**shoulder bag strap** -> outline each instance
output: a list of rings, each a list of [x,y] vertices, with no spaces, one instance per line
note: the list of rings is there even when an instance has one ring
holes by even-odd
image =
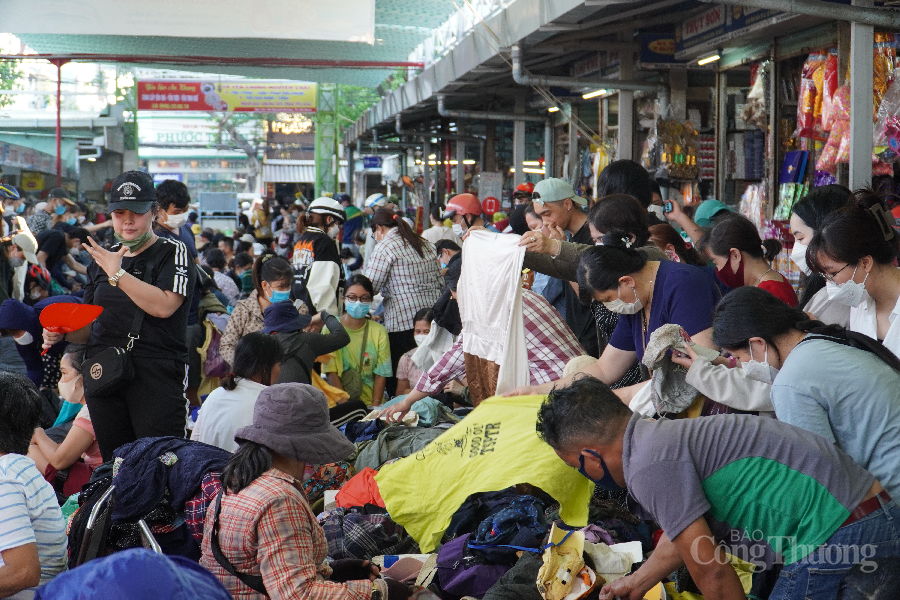
[[[145,313],[145,311],[138,307],[128,336],[128,343],[126,347],[127,352],[131,350],[135,341],[139,338],[140,330]],[[143,279],[145,283],[152,283],[152,273],[157,256],[158,250],[157,241],[148,251],[149,252],[144,274]]]
[[[230,574],[238,579],[253,590],[268,597],[269,595],[265,587],[262,577],[257,575],[250,575],[237,571],[233,564],[226,558],[220,546],[219,539],[219,518],[221,506],[221,499],[224,494],[224,490],[217,495],[215,503],[214,522],[210,543],[213,556],[219,564],[223,568]]]
[[[358,370],[361,376],[362,374],[363,366],[363,362],[365,354],[367,342],[367,337],[370,323],[367,318],[366,323],[364,328],[364,332],[360,354],[358,364]]]

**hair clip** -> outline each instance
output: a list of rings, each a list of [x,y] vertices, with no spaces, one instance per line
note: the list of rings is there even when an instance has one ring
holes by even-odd
[[[876,219],[882,231],[885,240],[888,241],[894,238],[895,234],[892,224],[888,220],[886,212],[881,204],[875,204],[875,205],[867,209]]]
[[[624,244],[626,249],[631,249],[633,245],[633,240],[629,237],[624,237],[623,236],[622,241]]]

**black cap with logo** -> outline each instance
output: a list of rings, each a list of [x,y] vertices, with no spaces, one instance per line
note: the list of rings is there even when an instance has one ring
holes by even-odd
[[[149,211],[156,198],[153,180],[149,174],[141,171],[129,171],[118,175],[112,183],[111,198],[109,204],[109,211],[122,210],[128,210],[136,213],[143,214]]]

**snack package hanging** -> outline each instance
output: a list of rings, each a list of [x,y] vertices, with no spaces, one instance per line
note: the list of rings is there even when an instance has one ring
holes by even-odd
[[[876,158],[886,163],[897,162],[900,158],[900,80],[900,69],[896,69],[892,77],[893,81],[888,89],[876,114],[873,139],[873,147]]]
[[[833,102],[834,121],[826,144],[821,153],[816,165],[816,170],[835,174],[837,162],[849,162],[850,98],[850,86],[842,86],[834,93]]]
[[[894,43],[894,35],[889,33],[876,33],[875,38],[873,61],[873,115],[876,114],[892,81],[892,72],[894,65],[895,52]]]
[[[828,55],[820,51],[810,55],[804,64],[801,76],[801,84],[798,102],[797,123],[797,136],[824,140],[825,136],[821,126],[821,120],[822,102],[821,98],[824,82],[824,70]]]
[[[824,71],[822,102],[822,126],[824,131],[830,132],[834,122],[833,103],[833,96],[838,87],[838,57],[836,48],[830,48]]]

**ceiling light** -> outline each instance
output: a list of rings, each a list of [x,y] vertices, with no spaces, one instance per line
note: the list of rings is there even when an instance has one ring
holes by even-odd
[[[555,106],[551,107],[550,106],[547,110],[551,113],[560,111],[559,110],[559,108]]]
[[[584,94],[582,96],[583,99],[589,99],[606,94],[609,91],[605,89],[602,89]]]
[[[545,170],[543,169],[527,168],[523,168],[523,172],[525,173],[536,174],[545,174]]]
[[[90,157],[86,159],[90,162],[96,162],[96,158],[94,157]]]
[[[463,161],[464,166],[465,165],[473,165],[477,162],[473,159],[467,159]]]
[[[698,65],[701,66],[720,60],[721,56],[717,53],[702,59],[698,60]]]
[[[521,163],[525,166],[540,166],[540,161],[524,161]]]
[[[427,157],[431,160],[432,160],[436,159],[436,154],[431,154]]]

